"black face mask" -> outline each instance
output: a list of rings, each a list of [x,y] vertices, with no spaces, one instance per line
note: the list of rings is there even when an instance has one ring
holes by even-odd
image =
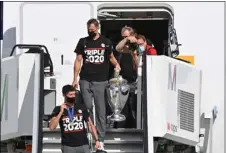
[[[74,103],[75,101],[75,97],[66,97],[66,102],[70,103]]]
[[[93,31],[88,31],[88,33],[89,37],[94,38],[96,35],[97,34]]]

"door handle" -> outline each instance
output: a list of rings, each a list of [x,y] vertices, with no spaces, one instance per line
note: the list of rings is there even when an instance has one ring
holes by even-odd
[[[64,65],[64,55],[62,53],[61,58],[61,65]]]

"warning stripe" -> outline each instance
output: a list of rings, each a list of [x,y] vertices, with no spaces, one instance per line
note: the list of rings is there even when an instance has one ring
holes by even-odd
[[[181,59],[189,62],[193,65],[195,65],[195,57],[191,55],[181,55],[176,57],[179,59]]]

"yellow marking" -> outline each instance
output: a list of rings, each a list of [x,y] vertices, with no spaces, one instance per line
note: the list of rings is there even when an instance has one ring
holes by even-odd
[[[195,57],[191,55],[180,55],[182,56],[177,56],[177,58],[182,59],[188,61],[193,65],[195,65]]]

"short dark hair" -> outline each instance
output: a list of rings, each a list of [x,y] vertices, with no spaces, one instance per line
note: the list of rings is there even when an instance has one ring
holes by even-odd
[[[62,89],[62,94],[65,95],[72,91],[75,91],[75,88],[71,85],[64,85]]]
[[[89,25],[93,24],[97,27],[99,27],[99,23],[97,19],[93,18],[89,20],[88,19],[87,26],[91,26]]]
[[[145,36],[140,34],[138,36],[137,34],[137,39],[141,39],[145,41],[147,40]]]

